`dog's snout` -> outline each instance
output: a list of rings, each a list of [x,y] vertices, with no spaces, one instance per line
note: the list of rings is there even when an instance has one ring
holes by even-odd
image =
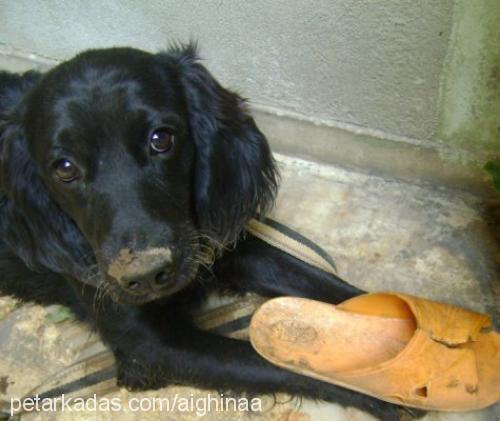
[[[173,282],[173,266],[172,253],[170,248],[154,248],[150,250],[135,252],[129,249],[122,249],[118,257],[109,265],[108,274],[117,281],[121,288],[133,294],[143,294],[148,292],[157,291],[172,286]]]

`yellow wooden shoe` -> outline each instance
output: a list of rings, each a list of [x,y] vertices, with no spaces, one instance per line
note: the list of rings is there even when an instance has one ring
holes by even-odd
[[[272,299],[261,306],[253,316],[250,328],[250,339],[257,352],[272,363],[292,371],[366,394],[388,402],[428,410],[455,411],[470,411],[488,406],[500,400],[500,335],[491,330],[491,321],[488,316],[446,304],[398,293],[377,293],[361,295],[336,306],[306,299],[290,297]]]

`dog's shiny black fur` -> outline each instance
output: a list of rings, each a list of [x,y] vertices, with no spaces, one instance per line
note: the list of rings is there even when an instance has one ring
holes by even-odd
[[[31,72],[20,75],[0,72],[0,292],[42,304],[60,303],[70,306],[81,318],[93,325],[116,356],[119,383],[131,389],[154,389],[177,383],[252,394],[282,392],[332,401],[366,410],[383,419],[397,419],[400,408],[356,393],[279,369],[260,358],[247,342],[230,339],[199,330],[190,322],[190,313],[212,291],[255,292],[264,296],[300,296],[336,303],[361,293],[358,289],[309,266],[249,235],[241,236],[245,221],[272,206],[277,187],[277,172],[266,140],[248,113],[241,97],[222,87],[197,60],[193,46],[183,46],[155,55],[127,48],[87,51],[43,74]],[[183,288],[134,295],[120,289],[106,270],[122,248],[171,247],[174,255],[173,282]],[[158,126],[167,126],[175,135],[174,149],[164,156],[150,155],[147,143],[148,132]],[[78,182],[62,183],[53,176],[53,161],[63,157],[77,162],[83,173]],[[218,250],[213,264],[207,263],[207,251]]]

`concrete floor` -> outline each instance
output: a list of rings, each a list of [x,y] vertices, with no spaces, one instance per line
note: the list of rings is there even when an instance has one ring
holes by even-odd
[[[499,247],[495,236],[499,228],[486,219],[485,202],[471,194],[428,186],[418,186],[313,163],[279,155],[278,159],[282,174],[282,188],[272,217],[294,228],[323,246],[335,259],[341,276],[352,283],[369,291],[390,290],[407,292],[460,305],[493,315],[498,327],[500,291],[498,277]],[[17,306],[10,298],[0,298],[0,400],[21,396],[48,376],[76,361],[96,338],[75,322],[52,323],[45,316],[49,310],[36,306]],[[228,412],[211,413],[204,418],[225,420],[255,418],[265,420],[368,420],[372,417],[352,409],[344,409],[336,405],[303,401],[301,405],[296,401],[273,405],[271,398],[263,398],[263,413]],[[425,420],[500,420],[500,404],[488,409],[472,413],[429,413]],[[111,412],[66,413],[29,415],[25,419],[89,420],[118,418],[118,414]],[[119,415],[120,420],[173,419],[197,419],[192,412],[151,413],[123,411]],[[186,397],[205,397],[208,392],[184,387],[170,387],[157,392],[141,393],[141,397],[172,397],[176,394]],[[120,390],[110,396],[126,400],[134,395]]]

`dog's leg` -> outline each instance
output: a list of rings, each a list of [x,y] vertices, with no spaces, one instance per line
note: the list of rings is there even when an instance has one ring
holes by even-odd
[[[22,301],[31,301],[42,305],[59,304],[70,306],[79,316],[82,310],[77,301],[73,288],[69,285],[68,281],[61,276],[51,272],[41,273],[31,271],[18,256],[16,256],[0,239],[0,295],[10,295]]]
[[[216,277],[221,283],[223,287],[232,288],[238,291],[249,291],[265,296],[296,296],[314,299],[335,304],[364,292],[334,276],[315,268],[260,240],[255,237],[248,235],[245,239],[240,241],[235,249],[224,254],[222,258],[217,260],[214,265],[213,271]]]
[[[272,365],[263,359],[254,351],[249,343],[219,336],[198,329],[189,322],[181,303],[171,302],[167,303],[153,303],[138,307],[114,305],[106,306],[105,317],[98,317],[95,322],[101,335],[114,351],[117,361],[119,384],[132,390],[155,389],[174,384],[184,384],[206,389],[229,390],[239,393],[245,392],[252,396],[264,393],[283,392],[341,403],[343,405],[356,407],[369,412],[382,419],[395,420],[399,411],[398,407],[347,390],[286,371]]]

